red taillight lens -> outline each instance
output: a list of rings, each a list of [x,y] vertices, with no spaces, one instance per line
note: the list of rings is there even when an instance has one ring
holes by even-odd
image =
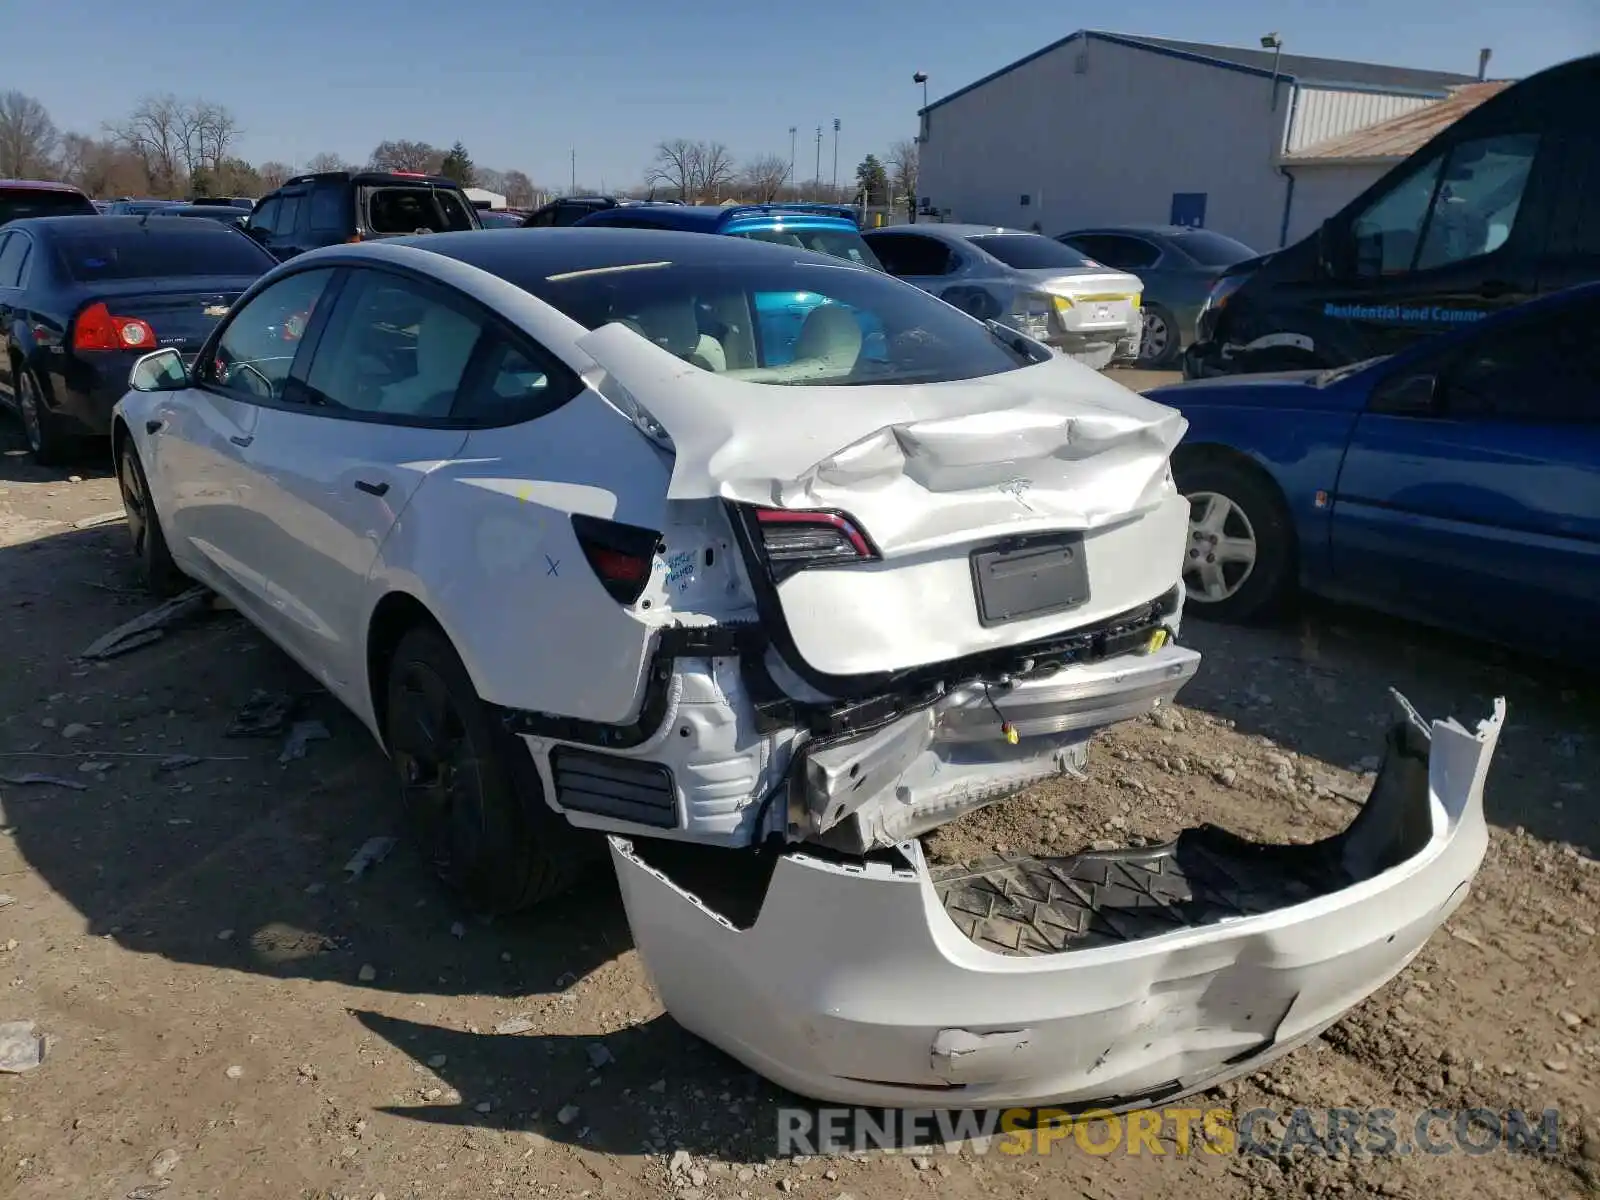
[[[157,344],[154,330],[142,319],[113,315],[104,302],[95,302],[80,312],[74,324],[73,350],[85,351],[154,350]]]
[[[607,592],[620,604],[631,605],[638,600],[649,580],[659,535],[656,531],[574,513],[572,520],[575,536],[591,568]]]
[[[845,564],[879,559],[878,552],[855,522],[845,514],[825,511],[757,508],[754,515],[761,534],[764,553],[775,574],[782,576],[807,567]]]

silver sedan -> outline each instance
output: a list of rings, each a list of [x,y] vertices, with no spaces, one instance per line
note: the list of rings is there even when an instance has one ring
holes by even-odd
[[[866,231],[862,234],[887,271],[979,317],[1003,322],[1097,369],[1138,359],[1141,331],[1141,281],[1135,276],[1102,265],[1070,247],[1035,233],[1001,227],[963,224],[923,223]]]

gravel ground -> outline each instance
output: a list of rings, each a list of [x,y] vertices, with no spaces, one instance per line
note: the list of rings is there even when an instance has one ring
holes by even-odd
[[[1193,1101],[1201,1107],[1381,1106],[1409,1115],[1431,1106],[1562,1110],[1561,1149],[1556,1155],[1254,1156],[1089,1154],[1068,1145],[1044,1157],[918,1150],[807,1160],[773,1158],[778,1091],[683,1032],[662,1013],[630,942],[613,882],[601,875],[535,914],[490,925],[452,908],[405,845],[354,882],[341,869],[366,838],[397,833],[385,764],[365,732],[324,696],[309,702],[331,736],[281,764],[279,742],[223,737],[229,718],[256,689],[310,691],[307,678],[235,616],[220,613],[125,657],[86,667],[72,657],[100,634],[148,605],[133,588],[120,525],[76,526],[119,507],[113,483],[90,463],[77,480],[33,468],[0,441],[0,776],[42,771],[82,786],[0,784],[0,1021],[30,1019],[51,1039],[42,1067],[0,1079],[0,1196],[29,1200],[133,1197],[322,1198],[673,1196],[685,1200],[1027,1196],[1204,1200],[1269,1196],[1570,1197],[1592,1187],[1600,1166],[1600,954],[1598,703],[1591,679],[1532,666],[1514,656],[1346,611],[1313,609],[1272,630],[1230,630],[1191,620],[1184,633],[1207,660],[1177,709],[1105,734],[1091,750],[1091,781],[1046,785],[939,832],[928,845],[940,861],[1163,837],[1206,819],[1258,837],[1305,841],[1349,821],[1378,755],[1391,684],[1427,713],[1477,721],[1503,693],[1511,711],[1489,787],[1493,843],[1472,897],[1400,978],[1311,1045],[1262,1072]]]

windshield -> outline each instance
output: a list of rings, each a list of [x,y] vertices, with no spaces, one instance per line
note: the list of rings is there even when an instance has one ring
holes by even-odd
[[[524,219],[522,215],[500,211],[480,211],[478,215],[481,223],[485,228],[512,228],[521,226]]]
[[[368,196],[369,227],[373,233],[384,235],[409,235],[421,232],[439,232],[462,231],[478,228],[468,205],[461,195],[451,189],[420,186],[390,186],[371,189]]]
[[[883,271],[881,263],[859,234],[851,231],[828,228],[771,227],[741,231],[732,235],[743,238],[799,247]]]
[[[1246,245],[1234,239],[1207,230],[1195,230],[1178,236],[1175,240],[1177,246],[1199,265],[1224,267],[1256,257],[1256,252]]]
[[[15,188],[0,188],[0,224],[18,218],[83,214],[94,215],[97,211],[91,201],[79,193],[49,189]]]
[[[199,222],[153,219],[145,225],[111,231],[57,233],[52,240],[59,260],[70,277],[77,282],[192,276],[256,276],[276,264],[276,260],[252,240]]]
[[[591,330],[618,321],[699,369],[753,382],[780,385],[840,385],[945,382],[1000,374],[1030,363],[1032,359],[993,336],[985,326],[930,295],[879,272],[812,259],[738,258],[691,263],[646,260],[543,277],[521,278],[514,272],[498,272]]]
[[[1100,265],[1071,247],[1041,235],[1026,233],[982,235],[968,238],[971,243],[1009,267],[1020,269],[1060,269],[1094,268]]]

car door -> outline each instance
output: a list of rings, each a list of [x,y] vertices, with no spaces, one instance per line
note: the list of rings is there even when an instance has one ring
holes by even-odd
[[[14,404],[16,383],[12,355],[8,352],[13,343],[13,323],[18,311],[20,270],[27,248],[21,235],[0,230],[0,393]]]
[[[1536,295],[1538,270],[1553,196],[1559,192],[1558,164],[1549,152],[1550,139],[1533,126],[1457,141],[1421,161],[1355,214],[1328,243],[1338,248],[1331,277],[1286,286],[1284,298],[1300,319],[1278,322],[1312,331],[1329,343],[1320,359],[1343,362],[1396,352],[1426,335],[1452,330]]]
[[[274,220],[274,234],[271,248],[278,258],[285,260],[314,247],[309,231],[310,199],[307,189],[302,187],[280,193],[278,212]]]
[[[471,427],[456,412],[456,399],[486,330],[486,317],[468,301],[443,286],[407,275],[366,267],[351,268],[318,338],[301,387],[290,392],[292,402],[264,411],[244,458],[257,495],[263,530],[251,548],[253,569],[271,581],[272,619],[284,646],[337,695],[346,696],[365,679],[363,587],[384,541],[424,478],[457,455]]]
[[[247,300],[219,325],[191,369],[192,387],[161,395],[147,426],[145,465],[154,500],[173,553],[183,568],[231,598],[241,608],[263,622],[270,614],[270,585],[253,563],[252,545],[264,535],[259,497],[243,461],[264,409],[284,400],[311,318],[337,277],[335,268],[316,268],[283,276]]]
[[[1334,575],[1340,590],[1399,611],[1421,611],[1435,619],[1507,641],[1527,641],[1533,622],[1559,622],[1550,635],[1600,648],[1600,409],[1600,298],[1534,309],[1520,320],[1498,325],[1436,357],[1420,356],[1400,365],[1375,389],[1353,432],[1338,480],[1331,525]]]

